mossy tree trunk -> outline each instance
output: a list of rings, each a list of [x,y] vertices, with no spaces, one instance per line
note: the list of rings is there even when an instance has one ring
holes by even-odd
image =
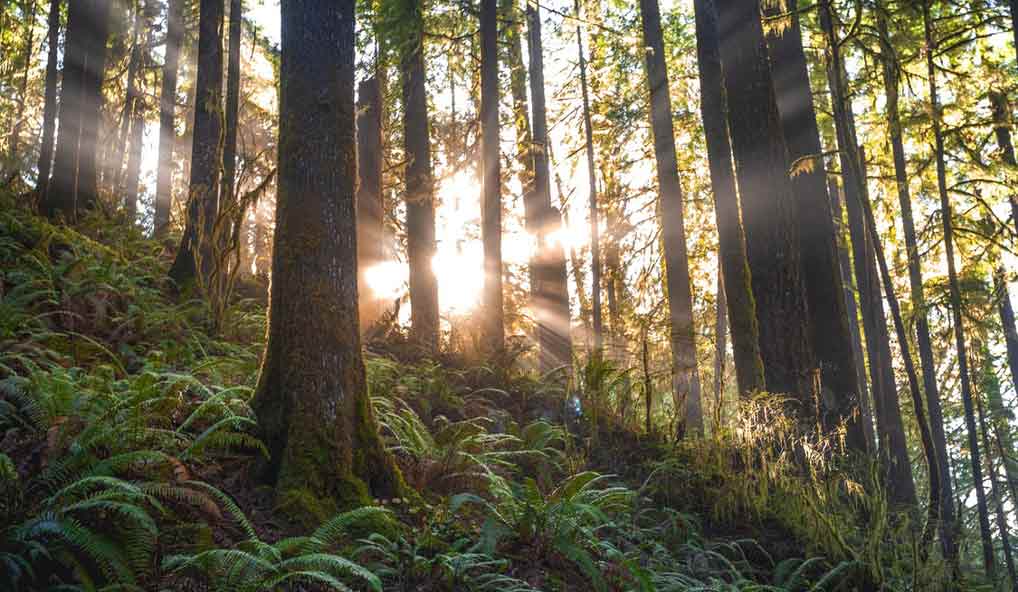
[[[700,380],[696,362],[697,358],[683,208],[683,197],[678,172],[669,84],[665,59],[660,13],[657,0],[640,0],[640,10],[645,51],[645,63],[649,88],[651,125],[654,141],[658,185],[660,222],[664,246],[664,269],[671,323],[670,341],[672,352],[675,398],[685,402],[685,428],[689,434],[703,433],[703,416]]]
[[[223,54],[222,40],[224,15],[224,0],[200,0],[197,77],[195,82],[196,94],[189,190],[184,232],[169,275],[181,288],[196,280],[200,260],[203,276],[210,268],[212,231],[217,213],[220,187],[223,122]]]
[[[110,25],[110,0],[78,0],[70,4],[65,42],[64,63],[60,95],[59,119],[52,178],[41,207],[43,213],[50,217],[62,216],[68,222],[76,222],[78,211],[96,208],[98,197],[98,185],[96,155],[99,139],[99,123],[101,119],[102,92],[106,55],[106,43]]]
[[[481,220],[481,235],[483,247],[484,274],[483,283],[481,341],[484,352],[489,355],[497,355],[504,350],[504,324],[502,278],[502,224],[501,169],[498,62],[498,0],[480,0],[481,77],[481,106],[480,110],[482,165]]]
[[[405,175],[407,211],[406,215],[411,313],[411,337],[426,350],[437,350],[439,337],[439,310],[437,278],[432,267],[432,260],[436,252],[434,186],[431,154],[423,38],[423,8],[421,0],[399,0],[392,5],[396,9],[390,18],[405,31],[405,39],[400,39],[404,135],[407,166]]]
[[[860,394],[836,247],[835,232],[819,133],[795,0],[789,0],[787,7],[791,24],[781,33],[767,36],[777,103],[792,170],[791,180],[799,229],[799,246],[803,279],[806,290],[810,340],[820,368],[822,393],[820,409],[822,424],[826,433],[833,433],[843,424],[846,429],[846,445],[850,450],[865,452],[868,448],[861,411]],[[767,8],[768,15],[777,12],[777,8]]]
[[[796,412],[804,429],[814,429],[817,420],[816,363],[809,339],[806,298],[800,270],[800,259],[795,200],[788,174],[788,153],[784,142],[760,17],[760,2],[753,0],[718,0],[719,30],[722,36],[720,45],[728,107],[728,121],[739,190],[759,331],[759,337],[767,390],[773,393],[789,395],[797,402]]]
[[[280,82],[279,173],[268,340],[254,405],[270,456],[263,478],[275,487],[278,504],[299,517],[321,518],[329,511],[368,503],[371,497],[390,497],[400,494],[400,476],[381,441],[368,394],[359,333],[356,270],[357,261],[355,184],[356,178],[354,91],[354,0],[283,0]]]
[[[374,75],[359,83],[357,118],[358,166],[359,183],[357,189],[358,280],[360,324],[364,332],[381,319],[384,305],[380,297],[366,281],[366,272],[384,261],[384,208],[382,188],[382,181],[384,154],[383,133],[383,106],[381,72],[379,67]]]
[[[228,35],[227,72],[225,104],[225,128],[223,144],[221,192],[221,199],[225,202],[233,200],[235,193],[237,146],[239,110],[242,26],[243,9],[241,0],[230,0]]]
[[[759,340],[759,329],[738,199],[726,116],[727,104],[723,82],[716,9],[713,0],[694,0],[701,103],[701,114],[705,132],[712,189],[714,195],[716,219],[719,237],[719,255],[723,276],[737,381],[739,392],[745,396],[766,389]]]

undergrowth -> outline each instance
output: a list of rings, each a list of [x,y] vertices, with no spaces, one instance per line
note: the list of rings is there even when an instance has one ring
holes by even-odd
[[[7,590],[217,590],[652,591],[935,590],[945,573],[937,560],[918,561],[907,517],[890,513],[868,466],[836,465],[829,442],[794,439],[767,398],[748,404],[736,423],[709,439],[670,444],[632,430],[626,370],[587,364],[573,385],[564,370],[542,378],[512,370],[403,359],[386,352],[366,355],[370,388],[381,431],[416,498],[384,500],[334,516],[309,534],[282,520],[251,475],[250,464],[265,453],[250,406],[264,331],[265,312],[255,301],[236,302],[213,334],[201,301],[179,299],[164,278],[169,254],[134,231],[91,218],[78,231],[50,225],[1,197],[0,215],[0,588]],[[640,459],[616,474],[599,459],[609,445],[613,456]]]

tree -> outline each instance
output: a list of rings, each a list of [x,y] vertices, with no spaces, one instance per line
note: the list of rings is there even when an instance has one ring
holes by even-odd
[[[759,329],[737,193],[727,122],[727,101],[723,84],[717,15],[713,0],[694,0],[694,8],[696,23],[697,53],[700,82],[701,116],[705,133],[719,239],[719,255],[727,305],[737,381],[740,393],[746,395],[765,390],[764,370],[760,352]]]
[[[932,26],[930,11],[932,0],[926,0],[921,7],[924,33],[929,95],[929,104],[933,130],[938,192],[940,200],[945,256],[947,261],[952,320],[967,435],[972,476],[976,495],[985,570],[991,580],[995,579],[995,559],[990,528],[988,508],[983,483],[982,465],[973,404],[973,397],[961,303],[961,294],[955,260],[953,215],[947,184],[944,148],[934,55],[937,45]]]
[[[593,141],[593,135],[587,74],[587,64],[583,44],[582,27],[578,24],[576,28],[582,104],[582,112],[589,187],[588,197],[591,259],[592,294],[591,298],[593,343],[594,356],[601,356],[603,348],[603,331],[601,303],[601,267],[597,182]],[[580,7],[579,0],[575,0],[575,9],[578,20],[580,17]]]
[[[400,42],[401,57],[404,139],[406,158],[407,245],[409,268],[409,288],[411,304],[411,336],[427,350],[434,350],[438,347],[439,319],[438,286],[432,263],[436,251],[435,232],[434,182],[432,169],[423,40],[423,9],[421,0],[396,0],[397,13],[392,20],[405,30],[406,38]]]
[[[927,406],[940,476],[940,533],[944,556],[956,563],[958,550],[955,540],[955,508],[946,437],[938,387],[919,254],[919,250],[912,208],[899,107],[899,65],[896,51],[889,35],[886,16],[882,8],[876,7],[876,23],[881,42],[881,56],[887,125],[895,171],[895,179],[905,243],[910,285],[910,296]]]
[[[75,222],[81,211],[95,208],[98,201],[96,152],[99,141],[99,125],[102,102],[102,84],[105,70],[106,44],[110,21],[110,0],[80,0],[70,4],[65,45],[58,128],[52,177],[40,208],[50,218],[61,216],[68,222]]]
[[[502,224],[500,147],[498,57],[498,0],[481,0],[480,23],[481,55],[481,105],[480,109],[483,171],[481,205],[481,229],[484,255],[483,320],[481,334],[482,347],[490,355],[504,350],[504,328],[502,282],[502,255],[501,242]]]
[[[160,120],[158,154],[157,180],[154,213],[154,232],[157,237],[163,236],[169,225],[172,200],[173,150],[176,141],[175,118],[177,83],[180,51],[183,37],[182,11],[182,0],[168,0],[166,11],[167,30],[160,96]]]
[[[664,246],[664,262],[671,327],[671,344],[673,360],[673,387],[676,401],[685,401],[685,417],[686,429],[693,433],[703,432],[703,415],[693,319],[692,300],[683,214],[683,198],[678,172],[670,95],[665,59],[658,0],[640,0],[640,7],[647,78],[649,88],[651,120],[657,169],[660,221]]]
[[[536,4],[528,1],[526,9],[528,38],[530,88],[533,105],[533,117],[531,150],[534,170],[533,195],[538,243],[537,285],[535,307],[537,311],[539,338],[541,348],[540,365],[544,372],[571,362],[570,314],[568,292],[568,281],[564,249],[561,242],[548,239],[562,226],[562,215],[551,204],[549,161],[550,147],[547,122],[540,9]]]
[[[22,3],[22,12],[26,15],[27,35],[24,50],[21,77],[18,87],[18,98],[14,124],[11,128],[8,152],[9,159],[16,162],[18,158],[18,153],[23,122],[25,118],[25,111],[27,103],[28,83],[34,49],[35,33],[35,24],[37,5],[36,0],[31,0]]]
[[[357,117],[358,167],[357,208],[359,311],[362,330],[366,330],[380,320],[384,304],[366,281],[366,272],[384,261],[384,207],[382,189],[383,159],[383,105],[381,72],[379,68],[373,76],[359,83]]]
[[[1018,168],[1014,148],[1011,137],[1011,127],[1010,106],[1005,93],[997,91],[989,91],[989,97],[994,127],[994,131],[1003,164],[1013,170]],[[1009,196],[1012,215],[1012,222],[1018,233],[1018,195],[1013,190]],[[1018,0],[1014,0],[1013,6]]]
[[[741,204],[749,264],[759,326],[760,347],[768,392],[791,395],[798,403],[798,413],[805,427],[812,428],[816,422],[815,359],[809,342],[806,300],[801,275],[794,197],[788,175],[788,154],[783,138],[757,1],[718,0],[720,46],[728,108],[728,121]]]
[[[143,138],[147,105],[143,90],[141,86],[144,82],[145,78],[144,74],[148,67],[150,59],[150,49],[153,45],[154,29],[151,25],[151,16],[154,10],[150,0],[146,0],[143,4],[139,2],[138,9],[143,27],[147,30],[144,45],[137,48],[139,54],[138,67],[141,71],[135,82],[135,95],[132,104],[132,110],[130,124],[130,146],[128,154],[124,200],[127,219],[132,222],[136,219],[140,184],[140,174],[143,146]]]
[[[141,32],[144,27],[144,11],[140,0],[134,0],[133,5],[134,16],[132,28],[127,74],[127,85],[125,98],[120,118],[120,127],[112,157],[108,152],[104,154],[102,182],[106,185],[112,186],[115,194],[122,195],[123,189],[123,177],[127,145],[131,132],[131,127],[136,104],[140,99],[140,94],[138,78],[139,72],[142,68],[143,50],[141,42]]]
[[[826,394],[821,399],[821,421],[826,432],[832,433],[843,423],[846,428],[846,445],[851,450],[865,452],[869,447],[863,422],[867,420],[861,412],[860,394],[835,239],[835,231],[817,122],[795,0],[786,3],[791,23],[782,33],[767,37],[777,105],[791,164],[791,185],[794,192],[803,280],[806,291],[810,342],[819,362],[821,385]],[[768,13],[776,12],[776,8],[769,8]]]
[[[400,477],[380,438],[370,404],[360,346],[356,269],[356,174],[354,92],[354,0],[283,0],[280,74],[279,173],[268,340],[253,405],[270,457],[262,477],[275,488],[278,505],[301,516],[309,513],[319,520],[323,511],[371,502],[369,496],[390,498],[400,493]]]
[[[224,17],[224,0],[200,0],[200,7],[196,95],[190,177],[184,233],[169,274],[180,288],[196,280],[200,268],[203,282],[207,281],[213,252],[212,231],[218,209],[223,122],[222,81],[223,65],[222,28]]]
[[[230,202],[235,196],[237,145],[240,89],[240,53],[241,49],[243,8],[241,0],[230,0],[230,11],[228,32],[229,36],[225,109],[225,133],[223,143],[223,160],[221,200]]]
[[[890,501],[899,508],[916,507],[915,488],[893,372],[888,330],[881,293],[880,279],[874,263],[877,237],[868,230],[864,208],[868,196],[861,155],[858,148],[854,116],[845,89],[846,76],[840,52],[841,43],[836,36],[831,8],[826,1],[820,4],[820,19],[826,42],[826,60],[828,83],[831,92],[839,158],[853,253],[853,260],[862,316],[880,444],[879,452],[883,477]]]
[[[57,102],[58,60],[60,29],[60,14],[61,0],[50,0],[48,19],[48,48],[45,81],[43,121],[38,166],[38,175],[36,185],[36,192],[40,202],[45,202],[49,184],[53,158],[54,136],[56,128]]]

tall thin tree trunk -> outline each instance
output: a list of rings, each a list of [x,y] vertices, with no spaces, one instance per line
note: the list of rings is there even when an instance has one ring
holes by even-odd
[[[102,104],[102,86],[106,54],[106,44],[110,23],[110,0],[79,0],[70,4],[64,54],[64,66],[60,96],[59,122],[52,177],[41,210],[50,217],[62,216],[66,222],[75,222],[80,211],[96,208],[98,200],[96,153],[98,142],[98,130]]]
[[[409,21],[406,25],[409,37],[401,45],[402,93],[404,108],[404,139],[407,158],[406,181],[408,259],[410,272],[409,283],[411,306],[411,333],[415,341],[429,351],[437,350],[439,337],[439,317],[438,284],[432,265],[432,260],[436,251],[434,189],[431,156],[423,40],[422,0],[402,0],[402,6]]]
[[[1011,137],[1011,117],[1010,106],[1005,93],[997,91],[990,91],[989,95],[995,135],[1003,162],[1014,172],[1018,166]],[[1018,192],[1012,188],[1009,197],[1012,213],[1012,222],[1015,226],[1015,231],[1018,232]],[[1012,0],[1013,7],[1018,0]]]
[[[936,366],[933,358],[932,347],[915,226],[913,217],[901,124],[898,107],[899,92],[898,61],[887,28],[887,21],[883,10],[878,7],[876,13],[877,27],[881,37],[883,57],[882,63],[888,131],[891,142],[896,184],[906,247],[909,273],[911,302],[921,365],[926,402],[940,476],[940,536],[944,555],[952,564],[956,563],[958,550],[955,540],[955,511],[946,437],[936,375]]]
[[[533,121],[531,151],[534,169],[533,188],[534,207],[540,212],[536,231],[538,236],[538,299],[535,303],[537,314],[541,347],[541,369],[545,372],[571,362],[571,344],[567,269],[564,248],[560,241],[548,240],[563,226],[560,212],[551,206],[551,181],[549,171],[549,156],[550,150],[546,112],[540,8],[534,3],[527,2],[528,44]]]
[[[875,450],[877,445],[873,425],[873,413],[860,332],[859,321],[859,312],[856,299],[856,290],[848,245],[850,240],[847,235],[840,193],[836,180],[830,178],[828,186],[828,194],[831,200],[832,212],[837,227],[839,260],[845,295],[846,311],[852,338],[852,345],[857,375],[857,382],[860,387],[860,405],[863,418],[863,425],[869,447]]]
[[[167,0],[166,14],[167,31],[160,97],[160,118],[157,179],[154,212],[154,233],[156,237],[163,237],[169,226],[172,201],[173,153],[176,142],[175,115],[178,71],[180,51],[183,37],[182,8],[182,0]]]
[[[368,393],[360,346],[356,272],[356,174],[354,88],[355,55],[354,0],[283,0],[281,33],[279,176],[268,337],[264,360],[253,405],[271,458],[263,476],[275,489],[279,506],[301,518],[317,518],[317,513],[370,503],[370,498],[398,497],[402,489],[401,478],[379,435]]]
[[[382,188],[382,181],[384,154],[383,131],[382,69],[378,68],[372,77],[359,84],[357,116],[358,164],[357,209],[359,308],[362,331],[367,330],[381,319],[384,305],[380,296],[366,280],[366,272],[384,261],[384,208]]]
[[[715,430],[719,430],[722,426],[723,418],[723,404],[725,380],[725,369],[727,322],[727,312],[726,293],[724,283],[724,275],[721,269],[720,257],[717,281],[717,297],[715,332],[714,386],[715,424]]]
[[[741,394],[745,395],[766,390],[763,365],[760,352],[759,329],[739,205],[726,117],[727,105],[723,81],[716,8],[713,0],[694,0],[701,101],[701,113],[705,133],[719,239],[719,251],[729,316],[737,383]]]
[[[184,233],[169,275],[181,288],[196,279],[200,270],[204,282],[211,266],[212,248],[212,230],[218,210],[222,147],[223,113],[222,91],[223,55],[222,39],[224,14],[224,0],[201,0],[200,9],[195,111],[188,202]]]
[[[720,45],[728,107],[728,119],[743,216],[748,257],[759,325],[760,346],[768,392],[793,395],[803,429],[813,430],[816,423],[816,364],[809,340],[806,296],[800,272],[799,245],[794,196],[788,175],[788,153],[783,139],[759,12],[760,6],[757,0],[718,0],[719,30],[722,36]]]
[[[134,113],[140,94],[138,82],[139,72],[142,68],[142,58],[141,31],[144,26],[144,13],[141,0],[135,0],[133,4],[134,8],[134,20],[132,29],[131,48],[128,64],[127,77],[127,87],[123,110],[121,114],[120,129],[117,139],[113,156],[107,155],[107,160],[104,164],[102,181],[106,185],[110,185],[116,197],[122,198],[126,150],[131,134],[131,126],[134,119]],[[110,184],[110,177],[111,171],[113,180]]]
[[[878,237],[870,233],[867,227],[864,205],[868,200],[865,176],[857,146],[854,117],[845,89],[845,73],[829,0],[822,0],[820,7],[820,18],[827,42],[827,72],[832,101],[842,174],[844,178],[845,199],[853,248],[856,281],[858,287],[870,368],[871,384],[875,405],[883,473],[890,501],[899,508],[912,508],[916,506],[916,497],[906,439],[893,372],[887,324],[882,302],[880,280],[874,261]]]
[[[676,401],[685,401],[685,427],[689,434],[703,433],[703,411],[697,362],[692,300],[683,214],[683,197],[678,172],[670,96],[658,0],[640,0],[640,8],[650,100],[651,119],[657,168],[660,221],[664,245],[664,262],[671,327],[670,342],[673,359],[673,388]]]
[[[503,311],[501,234],[502,230],[501,179],[498,61],[498,0],[481,0],[480,28],[481,46],[481,112],[483,173],[481,203],[481,229],[484,257],[483,324],[481,339],[485,350],[489,355],[504,351],[504,320]]]
[[[243,6],[241,0],[230,0],[230,12],[228,30],[227,76],[225,104],[225,131],[222,160],[223,172],[221,198],[224,202],[232,201],[235,197],[237,145],[239,112],[241,51]]]
[[[592,289],[591,308],[594,356],[600,357],[603,349],[603,330],[601,304],[601,266],[597,184],[590,105],[587,76],[587,64],[584,51],[581,25],[577,25],[576,32],[579,62],[585,144],[589,183],[588,200],[589,204]],[[575,9],[578,20],[580,17],[580,7],[579,0],[575,0]]]
[[[989,427],[983,405],[983,399],[1000,398],[1000,385],[995,373],[989,351],[984,342],[980,355],[982,364],[979,370],[980,388],[980,395],[975,399],[982,440],[983,450],[986,455],[986,468],[990,479],[991,493],[994,502],[996,523],[1003,549],[1005,564],[1013,590],[1017,584],[1014,559],[1011,546],[1009,528],[1006,517],[1003,501],[1003,495],[1000,488],[994,463],[992,448],[990,444]]]
[[[48,50],[45,81],[43,121],[36,189],[38,202],[45,202],[49,184],[53,158],[54,136],[56,128],[58,67],[58,59],[60,31],[60,14],[61,0],[50,0],[48,20]]]
[[[937,46],[934,36],[930,14],[931,0],[926,0],[921,7],[924,27],[926,63],[929,88],[929,104],[933,126],[938,188],[941,206],[940,215],[943,227],[945,256],[947,261],[953,325],[966,426],[967,430],[973,483],[976,493],[984,563],[987,576],[991,580],[995,579],[996,565],[986,497],[983,485],[982,466],[973,406],[973,396],[968,364],[968,358],[961,306],[961,295],[955,262],[952,211],[947,185],[944,146],[940,119],[941,115],[936,77],[936,69],[933,56]]]
[[[821,372],[821,421],[826,433],[833,433],[843,424],[846,429],[845,440],[848,449],[864,453],[868,447],[862,419],[860,395],[838,259],[833,220],[817,122],[795,0],[788,0],[787,9],[790,13],[791,25],[780,34],[767,37],[776,97],[784,136],[788,148],[799,229],[799,248],[809,316],[810,338]]]
[[[140,56],[138,65],[139,71],[135,84],[135,95],[131,122],[130,147],[128,154],[124,200],[126,217],[132,223],[137,219],[141,165],[143,150],[145,119],[147,107],[143,85],[146,78],[145,74],[149,66],[151,48],[153,44],[154,31],[150,19],[154,11],[150,0],[145,0],[139,3],[138,9],[142,14],[143,28],[147,30],[143,47],[139,48]]]

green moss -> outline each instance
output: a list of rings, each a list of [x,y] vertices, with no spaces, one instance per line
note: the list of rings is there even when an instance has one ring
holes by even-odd
[[[305,529],[311,530],[337,512],[336,502],[329,497],[318,496],[308,489],[294,488],[279,492],[276,499],[276,509],[290,521],[298,524]]]

